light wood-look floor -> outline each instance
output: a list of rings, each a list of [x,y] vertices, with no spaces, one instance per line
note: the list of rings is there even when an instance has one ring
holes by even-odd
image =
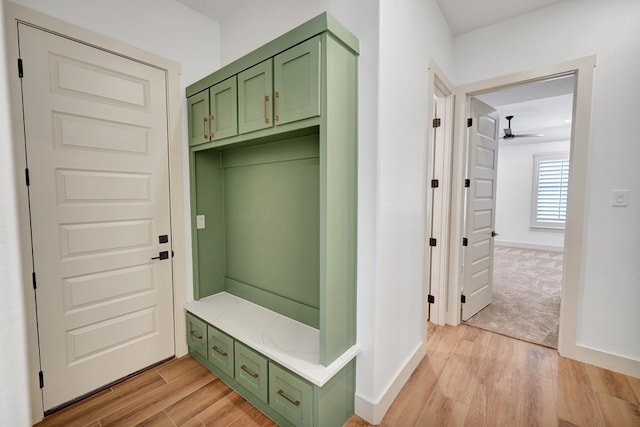
[[[553,350],[464,325],[457,327],[442,327],[429,324],[428,353],[411,377],[380,424],[387,427],[424,426],[597,426],[640,427],[640,380],[561,357]],[[187,356],[163,364],[48,417],[39,426],[213,426],[274,426],[272,422],[195,361]],[[354,415],[347,423],[347,427],[370,426],[367,422]]]

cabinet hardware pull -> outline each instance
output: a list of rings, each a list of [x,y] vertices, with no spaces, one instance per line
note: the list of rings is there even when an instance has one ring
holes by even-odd
[[[245,366],[247,365],[243,365],[242,364],[241,369],[253,378],[255,379],[259,377],[259,374],[252,372]]]
[[[277,104],[279,97],[279,93],[277,90],[274,94],[274,119],[275,121],[279,121],[279,116],[277,112]]]
[[[267,104],[269,100],[269,96],[265,94],[264,99],[264,119],[265,123],[269,124],[269,118],[267,114]]]
[[[213,139],[214,138],[214,134],[212,131],[212,124],[214,120],[214,115],[210,115],[209,118],[209,138]]]
[[[190,335],[197,339],[201,339],[203,338],[202,335],[198,335],[194,332],[196,331],[190,331]]]
[[[207,121],[208,121],[207,117],[203,117],[203,138],[206,139],[208,137],[206,131]]]
[[[221,350],[216,346],[212,347],[212,350],[225,357],[229,354],[228,353]]]
[[[283,390],[280,390],[276,393],[280,396],[285,399],[292,404],[297,407],[299,406],[301,402],[298,400],[293,401],[293,400],[286,395]]]

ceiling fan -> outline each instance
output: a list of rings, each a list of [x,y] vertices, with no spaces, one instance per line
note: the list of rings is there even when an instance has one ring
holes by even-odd
[[[512,132],[511,125],[511,120],[515,117],[512,115],[511,115],[504,117],[507,119],[508,123],[508,128],[504,129],[504,136],[500,138],[505,140],[526,137],[541,137],[545,135],[543,134],[515,134]]]

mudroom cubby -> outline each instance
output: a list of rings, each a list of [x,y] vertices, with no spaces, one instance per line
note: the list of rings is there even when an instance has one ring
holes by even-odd
[[[188,87],[191,203],[194,281],[194,301],[187,302],[187,338],[191,355],[281,425],[341,425],[352,412],[355,383],[356,325],[357,98],[358,40],[326,12]]]

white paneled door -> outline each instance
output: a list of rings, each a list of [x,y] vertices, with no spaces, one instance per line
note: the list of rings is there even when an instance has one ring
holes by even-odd
[[[462,306],[462,319],[467,320],[483,308],[490,304],[492,300],[493,261],[496,195],[496,188],[499,130],[499,116],[497,111],[475,98],[471,98],[471,107],[472,125],[469,129],[468,170],[470,185],[467,191],[465,234],[468,242],[464,252],[464,267],[463,294],[466,302]]]
[[[21,24],[18,28],[21,57],[24,71],[22,81],[34,268],[37,286],[36,295],[41,363],[44,378],[43,397],[45,411],[174,355],[172,267],[171,257],[166,90],[165,71],[50,33]],[[162,251],[166,253],[166,259],[156,259]]]

